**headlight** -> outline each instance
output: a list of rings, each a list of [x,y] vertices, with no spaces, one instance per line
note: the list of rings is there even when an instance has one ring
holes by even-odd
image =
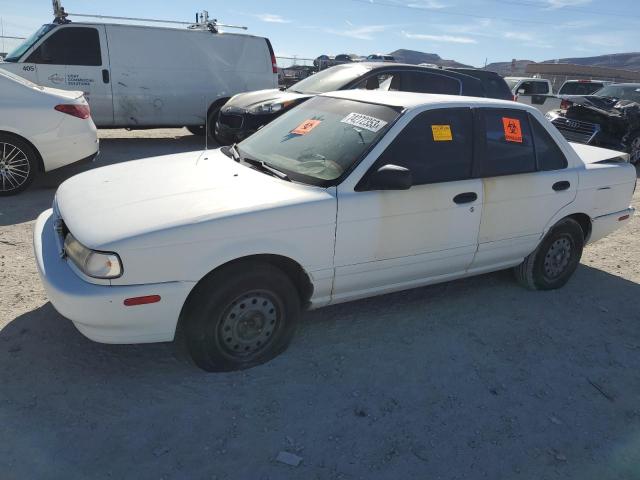
[[[296,101],[287,101],[283,102],[265,102],[252,106],[248,111],[253,114],[266,114],[275,113],[280,111],[294,104]]]
[[[122,265],[118,255],[111,252],[101,252],[92,250],[86,247],[79,242],[70,233],[66,235],[64,243],[64,250],[69,259],[84,273],[90,277],[102,279],[109,279],[116,278],[122,275]]]

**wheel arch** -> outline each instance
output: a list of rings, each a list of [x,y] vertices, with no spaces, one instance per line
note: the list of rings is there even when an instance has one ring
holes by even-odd
[[[193,287],[189,293],[183,305],[178,323],[182,322],[184,315],[192,297],[197,293],[200,286],[213,276],[217,275],[223,270],[253,263],[267,263],[279,269],[288,276],[297,290],[303,307],[308,306],[314,291],[314,286],[311,277],[300,263],[287,256],[276,254],[252,254],[233,259],[221,264],[203,276]]]
[[[591,235],[592,229],[592,225],[591,218],[587,215],[583,213],[576,213],[569,215],[560,220],[561,221],[568,218],[575,220],[580,226],[583,232],[585,244],[587,243]]]
[[[38,149],[34,144],[34,143],[27,138],[15,132],[3,129],[0,129],[0,134],[5,134],[17,138],[26,143],[31,147],[36,155],[36,157],[38,164],[38,171],[44,174],[45,170],[43,159]]]

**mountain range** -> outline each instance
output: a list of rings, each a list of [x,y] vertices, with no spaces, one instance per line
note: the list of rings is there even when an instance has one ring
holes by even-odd
[[[640,52],[631,52],[629,53],[618,53],[598,56],[565,58],[549,60],[546,60],[540,63],[567,63],[590,66],[597,66],[636,71],[640,71]],[[390,53],[400,62],[412,64],[428,63],[448,67],[470,67],[457,61],[442,59],[438,54],[402,49]],[[524,75],[526,65],[537,62],[529,60],[516,60],[512,69],[512,61],[504,62],[496,62],[486,65],[485,69],[497,72],[502,75]]]

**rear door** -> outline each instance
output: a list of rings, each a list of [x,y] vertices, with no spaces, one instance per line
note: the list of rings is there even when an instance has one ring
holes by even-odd
[[[480,269],[501,264],[511,264],[522,259],[536,248],[549,221],[559,210],[574,200],[577,192],[578,175],[576,170],[568,168],[565,156],[546,130],[535,118],[523,110],[483,108],[477,110],[478,142],[476,146],[477,156],[477,169],[474,176],[482,178],[484,197],[483,211],[478,240],[478,251],[471,268]]]
[[[25,61],[35,65],[38,83],[42,85],[69,90],[78,90],[84,93],[91,107],[93,120],[100,127],[113,125],[113,104],[110,77],[109,58],[104,26],[65,25],[54,29],[49,35],[44,38]]]

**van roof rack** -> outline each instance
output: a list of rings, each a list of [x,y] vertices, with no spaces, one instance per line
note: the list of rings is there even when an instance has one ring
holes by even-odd
[[[54,17],[54,23],[63,24],[70,23],[69,16],[103,19],[120,20],[148,22],[181,25],[186,25],[188,29],[195,30],[207,30],[213,33],[219,33],[219,27],[228,28],[233,28],[246,30],[249,28],[245,26],[222,24],[215,19],[209,19],[209,15],[208,11],[204,10],[196,14],[196,22],[190,22],[144,18],[97,15],[66,12],[64,8],[61,4],[61,0],[52,0]]]

